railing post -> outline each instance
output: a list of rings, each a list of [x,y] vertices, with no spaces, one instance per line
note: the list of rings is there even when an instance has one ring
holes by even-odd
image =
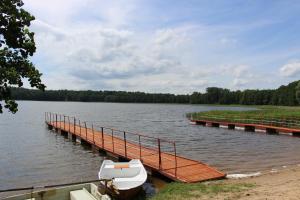
[[[65,114],[64,117],[64,130],[66,130],[65,127]]]
[[[76,118],[74,116],[74,133],[76,136]],[[70,128],[70,123],[69,126]]]
[[[93,140],[93,144],[95,144],[94,134],[94,130],[93,125],[92,123],[92,128]]]
[[[86,134],[86,139],[88,142],[87,135],[87,127],[86,122],[84,122],[85,126]]]
[[[174,144],[174,149],[175,163],[175,177],[177,177],[177,155],[176,148],[176,144],[174,141],[173,146]]]
[[[80,131],[79,129],[80,136],[81,138],[81,124],[80,120],[78,120]]]
[[[101,137],[102,141],[102,147],[104,150],[104,134],[103,127],[101,127],[101,135],[102,139]]]
[[[52,120],[52,118],[51,120],[52,116],[51,112],[49,113],[50,117],[50,125]]]
[[[62,125],[61,123],[62,119],[61,121],[61,114],[59,114],[60,124],[59,122],[60,126],[60,130]]]
[[[160,140],[158,137],[157,142],[158,142],[158,146],[159,160],[159,169],[161,169],[161,163],[162,165],[161,160],[162,162],[161,157],[161,149],[160,144]]]
[[[127,157],[127,147],[126,136],[126,132],[124,130],[123,135],[124,133],[124,138],[125,152],[125,157]]]
[[[113,128],[111,134],[112,132],[112,141],[113,153],[114,151],[114,133]]]
[[[69,116],[67,116],[68,120],[68,128],[70,134],[70,120]]]
[[[142,157],[141,159],[142,155],[141,146],[141,142],[140,137],[142,136],[138,135],[139,137],[139,149],[140,153],[139,151],[140,155],[140,159],[142,162]]]
[[[56,129],[57,127],[57,114],[55,114],[55,119]]]

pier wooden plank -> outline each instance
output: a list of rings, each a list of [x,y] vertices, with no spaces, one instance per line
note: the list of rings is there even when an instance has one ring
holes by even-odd
[[[159,165],[159,154],[158,149],[149,147],[141,146],[138,143],[130,141],[126,141],[126,147],[124,139],[112,135],[106,132],[103,133],[103,139],[102,136],[102,132],[98,130],[93,130],[90,128],[86,128],[81,126],[68,123],[67,122],[57,121],[52,122],[46,121],[47,124],[55,128],[75,135],[85,141],[98,147],[99,148],[119,156],[129,159],[141,159],[144,165],[173,180],[189,183],[198,182],[216,179],[222,179],[227,175],[205,164],[198,161],[192,160],[176,155],[176,159],[177,163],[175,161],[175,155],[169,153],[161,152],[161,165]]]

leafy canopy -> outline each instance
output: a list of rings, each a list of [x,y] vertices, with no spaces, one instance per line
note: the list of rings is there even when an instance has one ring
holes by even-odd
[[[17,104],[11,97],[10,87],[22,87],[24,79],[27,79],[31,86],[43,90],[45,89],[45,85],[41,81],[41,74],[34,66],[29,59],[34,53],[36,50],[34,39],[34,33],[29,31],[28,27],[35,18],[29,13],[22,8],[23,4],[22,0],[1,0],[0,3],[0,113],[3,113],[2,105],[4,100],[4,107],[8,109],[13,113],[17,112]]]
[[[296,98],[300,105],[300,81],[298,81],[298,84],[296,88]]]

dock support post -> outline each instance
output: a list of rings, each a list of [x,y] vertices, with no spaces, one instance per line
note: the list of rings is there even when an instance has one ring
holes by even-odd
[[[75,134],[71,134],[72,141],[75,142],[76,142],[76,140],[77,136]]]
[[[228,129],[235,129],[235,124],[228,124]]]
[[[245,131],[248,132],[255,132],[255,126],[245,126]]]
[[[298,137],[300,137],[300,132],[293,132],[292,135]]]
[[[48,129],[51,130],[53,129],[53,126],[50,124],[48,124]]]
[[[158,137],[157,142],[158,142],[158,146],[159,160],[159,169],[161,169],[161,149],[160,144],[160,140]]]
[[[219,127],[221,125],[218,123],[213,122],[212,124],[211,122],[211,126],[214,127]]]
[[[196,121],[196,125],[199,125],[206,126],[206,122],[204,121]]]
[[[269,134],[278,134],[278,130],[271,128],[266,128],[266,132]]]
[[[125,157],[127,157],[127,147],[126,136],[126,132],[124,130],[123,135],[124,133],[124,138],[125,152]]]

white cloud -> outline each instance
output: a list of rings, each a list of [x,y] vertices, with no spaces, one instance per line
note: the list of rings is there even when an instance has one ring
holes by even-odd
[[[289,77],[293,77],[300,76],[300,63],[299,61],[295,61],[284,65],[280,68],[280,74],[283,76]]]
[[[233,76],[238,78],[248,76],[250,75],[249,70],[249,66],[245,65],[237,65],[239,66],[235,66],[231,68],[232,71],[230,72],[234,75]]]
[[[234,78],[250,77],[253,75],[251,71],[251,68],[247,65],[224,65],[219,67],[221,72]]]
[[[140,42],[138,33],[126,30],[107,28],[103,28],[99,26],[93,26],[83,29],[79,26],[77,29],[63,30],[59,29],[39,20],[34,24],[33,28],[39,32],[36,36],[38,55],[48,59],[54,67],[51,71],[51,78],[47,77],[45,79],[47,85],[57,88],[57,86],[60,82],[55,83],[52,81],[55,73],[60,74],[64,74],[65,79],[69,79],[73,84],[78,85],[84,81],[83,87],[94,89],[115,89],[116,82],[124,83],[124,80],[136,79],[140,76],[147,76],[151,78],[153,75],[162,74],[174,74],[178,68],[182,68],[180,58],[173,57],[173,49],[174,41],[184,41],[179,32],[173,29],[153,32],[153,35],[147,35],[143,37],[144,43]],[[136,87],[140,86],[141,82],[136,82]],[[76,84],[74,77],[79,81]],[[182,45],[177,42],[176,45]],[[64,83],[62,87],[67,86]]]
[[[268,57],[264,54],[249,55],[249,48],[257,47],[257,45],[249,46],[241,35],[248,32],[277,23],[272,20],[256,20],[252,22],[239,24],[231,23],[214,24],[195,20],[185,21],[180,21],[178,16],[171,16],[172,12],[165,11],[164,15],[155,12],[159,10],[151,7],[153,3],[130,0],[107,1],[103,0],[54,0],[50,1],[32,0],[24,0],[25,6],[37,19],[31,27],[35,33],[37,52],[33,58],[36,65],[44,75],[44,79],[48,88],[86,89],[135,90],[157,92],[167,92],[182,93],[203,90],[208,86],[230,87],[232,89],[238,89],[256,84],[260,87],[266,82],[256,75],[254,66],[258,69],[256,62],[265,63],[274,59],[273,54]],[[284,74],[293,74],[290,69],[284,69]],[[168,16],[168,20],[164,21],[162,16]],[[249,81],[253,78],[257,81]]]
[[[248,80],[240,78],[235,78],[233,81],[233,86],[237,88],[242,88],[246,86],[249,82]]]
[[[117,1],[95,0],[62,0],[53,0],[49,1],[45,0],[24,0],[25,8],[35,15],[39,19],[63,28],[67,26],[77,26],[79,22],[85,23],[89,23],[95,20],[103,26],[108,27],[117,27],[128,24],[133,19],[132,14],[134,13],[137,4],[135,0],[121,0]]]

